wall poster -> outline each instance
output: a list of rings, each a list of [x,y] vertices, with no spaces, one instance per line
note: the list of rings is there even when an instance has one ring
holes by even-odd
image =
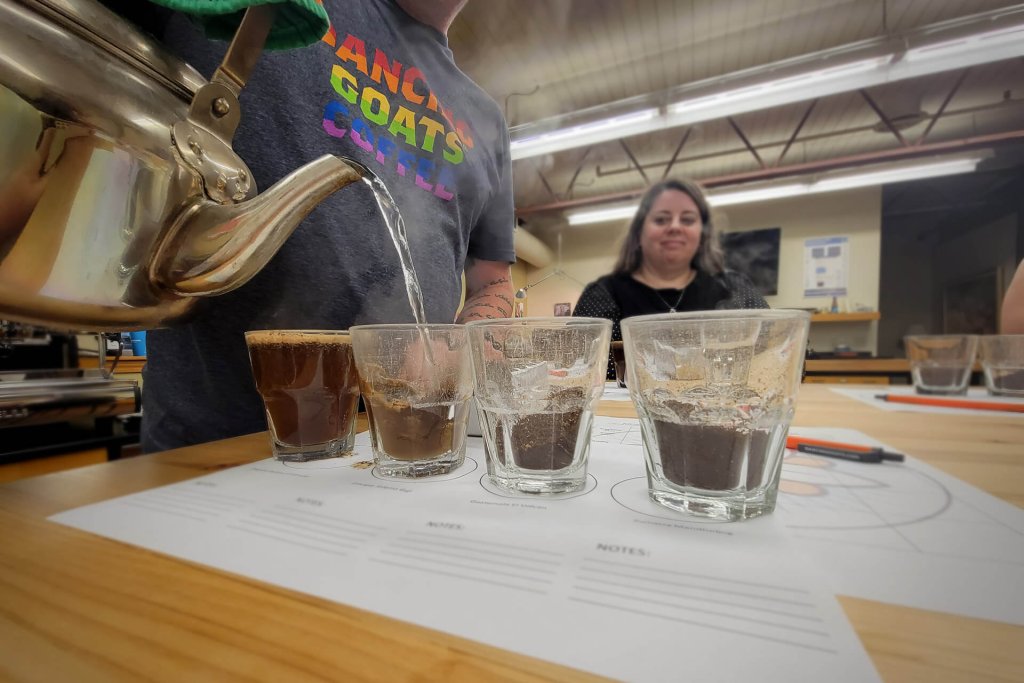
[[[804,243],[804,297],[834,297],[847,295],[849,271],[849,241],[847,237],[808,238]]]

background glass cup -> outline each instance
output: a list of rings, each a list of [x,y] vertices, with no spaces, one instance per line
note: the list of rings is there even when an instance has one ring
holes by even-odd
[[[800,381],[810,320],[809,312],[789,310],[738,310],[640,316],[622,320],[630,393],[640,417],[650,498],[668,508],[718,520],[731,521],[771,513],[775,507],[785,441]]]
[[[472,371],[465,326],[450,324],[384,324],[352,327],[351,333],[362,393],[369,419],[371,440],[377,472],[385,476],[410,478],[446,474],[464,463],[467,421],[473,389]]]
[[[980,337],[980,356],[986,385],[990,393],[995,395],[1024,397],[1024,335],[992,335]]]
[[[275,458],[284,461],[306,461],[352,454],[358,405],[359,387],[350,338],[347,332],[304,330],[264,330],[247,332],[245,336],[256,386],[263,399]]]
[[[622,388],[626,388],[626,369],[624,345],[624,341],[612,341],[610,344],[612,358],[618,387]]]
[[[973,335],[913,335],[904,337],[905,346],[911,369],[912,381],[918,394],[959,395],[966,394],[978,344],[978,337]]]
[[[603,319],[550,317],[475,321],[468,324],[475,379],[475,395],[481,418],[490,479],[497,486],[525,493],[550,494],[579,490],[585,486],[594,408],[604,389],[612,322]]]

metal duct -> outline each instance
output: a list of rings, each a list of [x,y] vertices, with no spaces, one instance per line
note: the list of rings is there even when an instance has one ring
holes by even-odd
[[[532,234],[521,228],[516,228],[514,239],[514,245],[517,257],[535,268],[543,268],[548,266],[554,261],[554,254],[551,249]]]

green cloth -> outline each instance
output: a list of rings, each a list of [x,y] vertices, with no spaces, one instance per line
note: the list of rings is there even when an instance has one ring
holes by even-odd
[[[265,46],[268,50],[281,50],[302,47],[319,41],[328,30],[330,24],[326,11],[318,0],[150,0],[155,3],[173,10],[194,16],[201,22],[207,35],[215,39],[230,40],[234,35],[244,13],[248,7],[265,4],[279,4],[276,16]]]

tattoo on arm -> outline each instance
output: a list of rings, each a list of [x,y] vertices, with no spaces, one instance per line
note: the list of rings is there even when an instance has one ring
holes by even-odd
[[[501,313],[505,312],[500,308],[490,303],[479,301],[468,304],[465,308],[466,311],[478,308],[487,308],[492,309]]]
[[[505,319],[506,316],[486,314],[477,312],[470,312],[465,311],[459,316],[459,320],[464,321],[478,319]]]

